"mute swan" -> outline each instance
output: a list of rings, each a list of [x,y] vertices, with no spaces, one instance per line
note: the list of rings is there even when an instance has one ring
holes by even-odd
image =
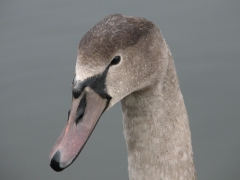
[[[143,18],[135,17],[128,17],[118,14],[114,14],[106,17],[98,23],[86,33],[80,42],[79,47],[75,71],[75,76],[72,85],[72,104],[67,123],[62,133],[55,144],[50,155],[50,166],[56,171],[60,171],[67,167],[75,160],[87,141],[103,112],[108,109],[121,100],[123,115],[123,124],[128,153],[128,164],[129,178],[132,180],[154,180],[159,179],[168,180],[179,179],[183,180],[192,179],[196,179],[194,166],[190,132],[188,118],[183,98],[180,90],[179,83],[171,53],[158,27],[151,22]]]

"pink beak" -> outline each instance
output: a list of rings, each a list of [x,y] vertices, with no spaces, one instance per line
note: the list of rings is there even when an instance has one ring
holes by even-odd
[[[56,171],[61,171],[70,165],[77,157],[79,153],[80,153],[91,134],[95,127],[100,117],[107,107],[108,103],[108,100],[101,97],[89,87],[86,87],[79,97],[75,99],[74,97],[72,100],[72,104],[68,121],[63,130],[60,136],[56,142],[50,154],[50,159],[51,161],[50,166]]]

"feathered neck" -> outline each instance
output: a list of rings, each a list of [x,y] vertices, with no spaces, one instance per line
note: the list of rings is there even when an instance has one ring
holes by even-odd
[[[190,132],[188,118],[183,98],[179,86],[178,78],[175,69],[174,62],[170,57],[165,76],[155,84],[149,87],[139,91],[137,91],[129,95],[122,100],[123,117],[124,133],[127,145],[128,153],[128,168],[130,180],[150,180],[161,179],[165,180],[180,179],[184,180],[189,179],[196,179],[195,174],[195,170],[193,162],[193,157]]]

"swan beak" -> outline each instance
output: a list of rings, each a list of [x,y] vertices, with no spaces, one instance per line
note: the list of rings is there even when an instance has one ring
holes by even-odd
[[[90,136],[100,117],[106,108],[108,104],[108,100],[103,98],[96,93],[91,88],[87,87],[81,94],[77,99],[73,98],[70,112],[67,123],[64,128],[60,136],[56,142],[50,154],[50,165],[54,171],[61,171],[70,165],[77,157],[83,148],[85,144]]]

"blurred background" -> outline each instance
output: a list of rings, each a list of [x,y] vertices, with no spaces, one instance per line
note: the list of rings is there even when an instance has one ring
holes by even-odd
[[[181,88],[189,115],[192,136],[194,156],[198,180],[215,180],[240,179],[240,129],[240,105],[240,57],[240,0],[210,0],[194,1],[188,0],[176,1],[110,0],[93,1],[89,0],[75,0],[69,1],[57,0],[47,1],[15,0],[11,1],[3,0],[0,3],[0,161],[0,180],[38,180],[49,179],[54,180],[77,179],[110,179],[119,180],[128,179],[126,146],[123,134],[121,107],[119,103],[105,113],[101,118],[91,137],[78,158],[69,168],[59,173],[54,172],[49,166],[48,156],[54,143],[60,134],[67,120],[67,113],[70,108],[71,100],[71,84],[74,73],[78,44],[83,35],[93,26],[104,17],[113,13],[119,13],[131,16],[140,16],[152,21],[159,26],[165,39],[169,45],[174,58],[180,81]]]

